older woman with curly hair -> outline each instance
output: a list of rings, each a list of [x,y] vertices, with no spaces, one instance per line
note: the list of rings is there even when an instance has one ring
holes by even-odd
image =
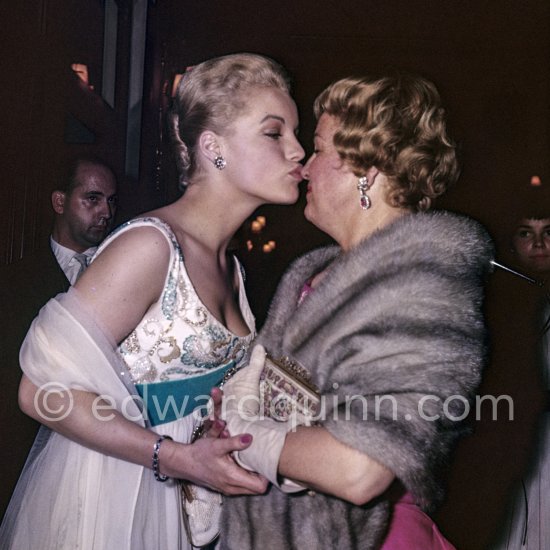
[[[292,265],[281,282],[258,340],[273,357],[289,357],[308,370],[321,395],[321,405],[314,423],[296,426],[294,421],[253,415],[258,409],[250,405],[258,395],[259,368],[246,367],[224,387],[226,403],[225,417],[230,433],[248,432],[254,436],[252,446],[235,454],[241,464],[266,476],[274,484],[267,496],[235,497],[225,501],[221,544],[223,548],[256,549],[320,548],[407,549],[451,548],[428,515],[443,499],[441,469],[447,465],[478,385],[485,356],[486,331],[481,310],[484,280],[493,253],[487,233],[473,220],[447,212],[425,212],[459,175],[454,146],[447,134],[444,113],[437,90],[429,81],[409,75],[383,78],[347,78],[331,84],[315,101],[317,121],[313,151],[302,172],[308,181],[305,217],[332,237],[338,244],[307,253]],[[246,400],[246,412],[230,403]]]

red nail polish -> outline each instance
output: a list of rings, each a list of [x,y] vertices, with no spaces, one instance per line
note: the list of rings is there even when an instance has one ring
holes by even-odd
[[[243,434],[240,439],[241,443],[246,444],[250,443],[252,440],[252,436],[249,434]]]

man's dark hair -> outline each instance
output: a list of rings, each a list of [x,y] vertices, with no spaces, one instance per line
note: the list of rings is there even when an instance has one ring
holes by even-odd
[[[64,165],[62,170],[60,170],[60,176],[57,182],[56,189],[63,192],[69,196],[81,184],[77,179],[77,174],[79,167],[83,164],[93,164],[102,166],[114,173],[111,167],[104,161],[98,157],[83,155],[71,158],[68,163]]]

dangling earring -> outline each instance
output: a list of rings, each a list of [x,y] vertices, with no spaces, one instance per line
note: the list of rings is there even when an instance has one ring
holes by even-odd
[[[217,155],[214,160],[214,163],[215,167],[219,170],[223,170],[226,166],[226,161],[223,156],[219,155]]]
[[[360,204],[362,209],[365,210],[369,209],[371,205],[371,201],[366,192],[369,188],[369,184],[368,179],[365,175],[359,178],[357,188],[360,192]]]

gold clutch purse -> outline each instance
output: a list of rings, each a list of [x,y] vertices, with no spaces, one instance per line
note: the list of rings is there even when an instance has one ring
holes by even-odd
[[[291,420],[295,423],[309,425],[314,422],[319,411],[320,405],[320,393],[317,387],[312,383],[310,374],[303,366],[287,357],[276,359],[267,354],[264,367],[260,379],[260,403],[264,416],[283,422]]]

